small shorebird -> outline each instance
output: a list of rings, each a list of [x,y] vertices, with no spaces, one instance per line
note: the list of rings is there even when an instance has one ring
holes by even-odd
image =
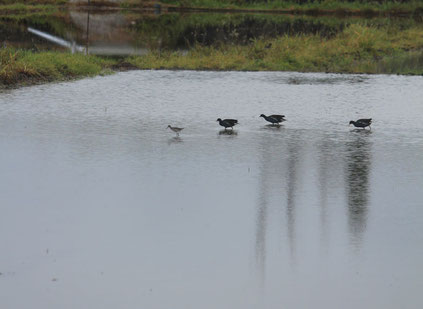
[[[180,132],[185,128],[173,127],[170,125],[169,124],[167,128],[169,128],[179,136],[179,132]]]
[[[278,124],[284,121],[286,121],[285,116],[286,115],[274,115],[266,116],[263,114],[262,114],[258,117],[262,117],[267,121],[273,124]]]
[[[225,131],[228,127],[231,127],[233,130],[233,126],[237,125],[238,124],[238,120],[234,119],[223,119],[219,118],[215,121],[218,121],[221,126],[225,127]]]
[[[370,124],[371,126],[372,118],[368,119],[359,119],[356,121],[351,121],[350,120],[349,125],[353,124],[356,128],[357,127],[365,129],[368,126],[371,130]]]

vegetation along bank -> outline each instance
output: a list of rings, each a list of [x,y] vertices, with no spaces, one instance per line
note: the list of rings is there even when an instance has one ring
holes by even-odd
[[[73,79],[131,69],[210,70],[267,71],[327,72],[340,73],[378,73],[423,75],[423,28],[421,20],[412,17],[408,23],[396,24],[388,18],[381,18],[382,22],[368,20],[347,22],[342,27],[334,26],[335,31],[330,31],[323,27],[324,32],[293,33],[271,36],[259,36],[246,42],[230,40],[215,41],[209,44],[203,44],[191,36],[187,48],[182,51],[169,48],[151,48],[149,53],[140,56],[118,57],[105,57],[60,51],[26,50],[8,46],[0,47],[0,88],[4,88],[52,81]],[[235,19],[224,20],[228,14],[222,14],[223,21],[212,15],[212,21],[203,16],[199,19],[187,15],[178,22],[169,14],[160,19],[152,18],[153,24],[139,23],[132,27],[141,42],[147,41],[148,36],[164,38],[164,44],[169,43],[184,34],[197,33],[191,29],[203,29],[221,30],[219,23],[233,25]],[[267,2],[266,8],[289,3],[308,8],[318,5],[322,8],[328,8],[340,3],[364,7],[372,2],[358,1],[278,1]],[[219,8],[242,7],[260,7],[264,2],[256,1],[197,0],[188,2],[199,7],[204,6]],[[46,0],[42,1],[24,0],[17,7],[44,6],[50,10],[54,7],[63,7],[67,2],[63,0]],[[391,9],[395,3],[399,5],[408,4],[409,9],[415,10],[420,2],[403,0],[395,2],[390,1],[379,1]],[[49,25],[58,32],[66,33],[57,22]],[[184,2],[164,1],[166,5],[183,6]],[[7,19],[22,19],[24,15],[7,14]],[[3,0],[3,5],[16,6],[13,1]],[[125,4],[131,6],[141,3],[141,1],[130,1]],[[166,29],[159,21],[166,22]],[[270,16],[265,18],[271,21],[274,17]],[[40,24],[43,19],[40,14]]]
[[[323,38],[317,35],[284,36],[269,40],[256,40],[249,45],[195,46],[186,53],[166,51],[162,52],[155,51],[143,56],[134,56],[123,58],[112,58],[62,52],[36,52],[2,48],[0,52],[0,84],[4,87],[48,81],[70,79],[109,73],[119,69],[137,68],[142,69],[168,69],[213,70],[268,71],[328,72],[343,73],[374,73],[423,74],[423,30],[419,27],[393,31],[353,24],[332,38]]]

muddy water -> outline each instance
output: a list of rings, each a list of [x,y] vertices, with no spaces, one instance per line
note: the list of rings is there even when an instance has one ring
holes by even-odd
[[[420,308],[423,304],[423,120],[423,90],[421,77],[272,73],[133,71],[105,77],[25,88],[0,93],[0,303],[2,308],[358,308]],[[283,112],[288,120],[280,127],[269,127],[258,115]],[[215,122],[218,117],[237,118],[240,123],[230,135]],[[347,123],[361,117],[373,117],[372,130],[356,130]],[[179,138],[166,128],[168,124],[186,127]]]

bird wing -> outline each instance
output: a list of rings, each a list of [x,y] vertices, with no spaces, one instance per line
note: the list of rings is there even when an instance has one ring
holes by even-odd
[[[360,119],[355,122],[359,123],[366,124],[371,124],[372,120],[372,118],[368,119]]]
[[[277,121],[281,122],[285,119],[282,119],[286,116],[284,115],[271,115],[268,117],[270,117],[277,120]]]
[[[238,123],[238,120],[234,119],[225,119],[224,121],[228,122],[229,123],[234,124]]]

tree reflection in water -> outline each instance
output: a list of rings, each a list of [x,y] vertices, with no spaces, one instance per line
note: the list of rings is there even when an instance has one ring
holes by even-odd
[[[334,195],[338,188],[337,183],[338,177],[342,177],[343,163],[338,161],[338,153],[342,151],[343,145],[329,136],[324,135],[318,143],[317,154],[318,163],[317,168],[317,183],[319,190],[319,197],[318,201],[319,207],[320,235],[321,247],[326,253],[329,247],[330,229],[330,224],[329,220],[330,216],[330,210],[329,205]]]
[[[357,249],[361,247],[364,231],[365,233],[367,222],[368,205],[369,195],[369,177],[371,165],[371,131],[357,130],[351,131],[351,139],[347,142],[346,149],[346,175],[348,219],[349,232],[353,246]]]
[[[339,135],[333,134],[316,135],[312,132],[294,131],[266,130],[269,136],[260,140],[259,146],[260,152],[258,195],[256,213],[255,250],[256,264],[261,283],[265,283],[267,270],[266,265],[269,253],[274,244],[269,242],[275,237],[280,241],[280,235],[275,235],[271,232],[277,230],[281,227],[286,240],[282,240],[282,245],[288,254],[291,268],[295,268],[298,261],[298,250],[303,244],[298,243],[297,235],[300,229],[304,229],[297,217],[301,209],[306,209],[308,214],[312,213],[310,206],[316,203],[319,207],[318,212],[318,223],[320,231],[320,247],[324,252],[328,252],[331,229],[330,217],[337,216],[336,201],[343,198],[345,188],[348,211],[347,216],[348,234],[353,248],[360,248],[366,228],[369,198],[369,191],[371,160],[371,132],[362,130]],[[314,186],[308,183],[308,179],[313,176],[315,171],[317,176],[317,192]],[[309,157],[317,158],[314,164],[308,160]],[[319,142],[309,143],[310,140]],[[316,200],[315,192],[319,195]],[[301,200],[297,199],[301,193]]]
[[[301,149],[299,141],[295,138],[295,139],[290,141],[288,145],[288,170],[286,175],[287,181],[287,192],[286,196],[287,202],[286,210],[287,222],[287,231],[289,243],[290,252],[291,256],[291,262],[295,263],[296,259],[295,223],[296,207],[297,186],[298,176],[297,178],[298,170],[298,166]]]
[[[261,278],[261,282],[264,283],[266,270],[266,256],[268,232],[270,229],[271,220],[270,213],[282,213],[278,210],[285,208],[286,226],[278,217],[277,224],[286,227],[286,233],[288,240],[288,247],[291,257],[291,263],[295,264],[296,260],[296,233],[295,229],[296,217],[296,202],[298,186],[298,179],[302,150],[300,135],[295,134],[290,136],[285,136],[286,139],[282,140],[279,137],[280,132],[275,131],[275,138],[270,138],[262,139],[260,145],[261,158],[260,159],[260,168],[259,189],[256,218],[256,233],[255,246],[257,267]]]

